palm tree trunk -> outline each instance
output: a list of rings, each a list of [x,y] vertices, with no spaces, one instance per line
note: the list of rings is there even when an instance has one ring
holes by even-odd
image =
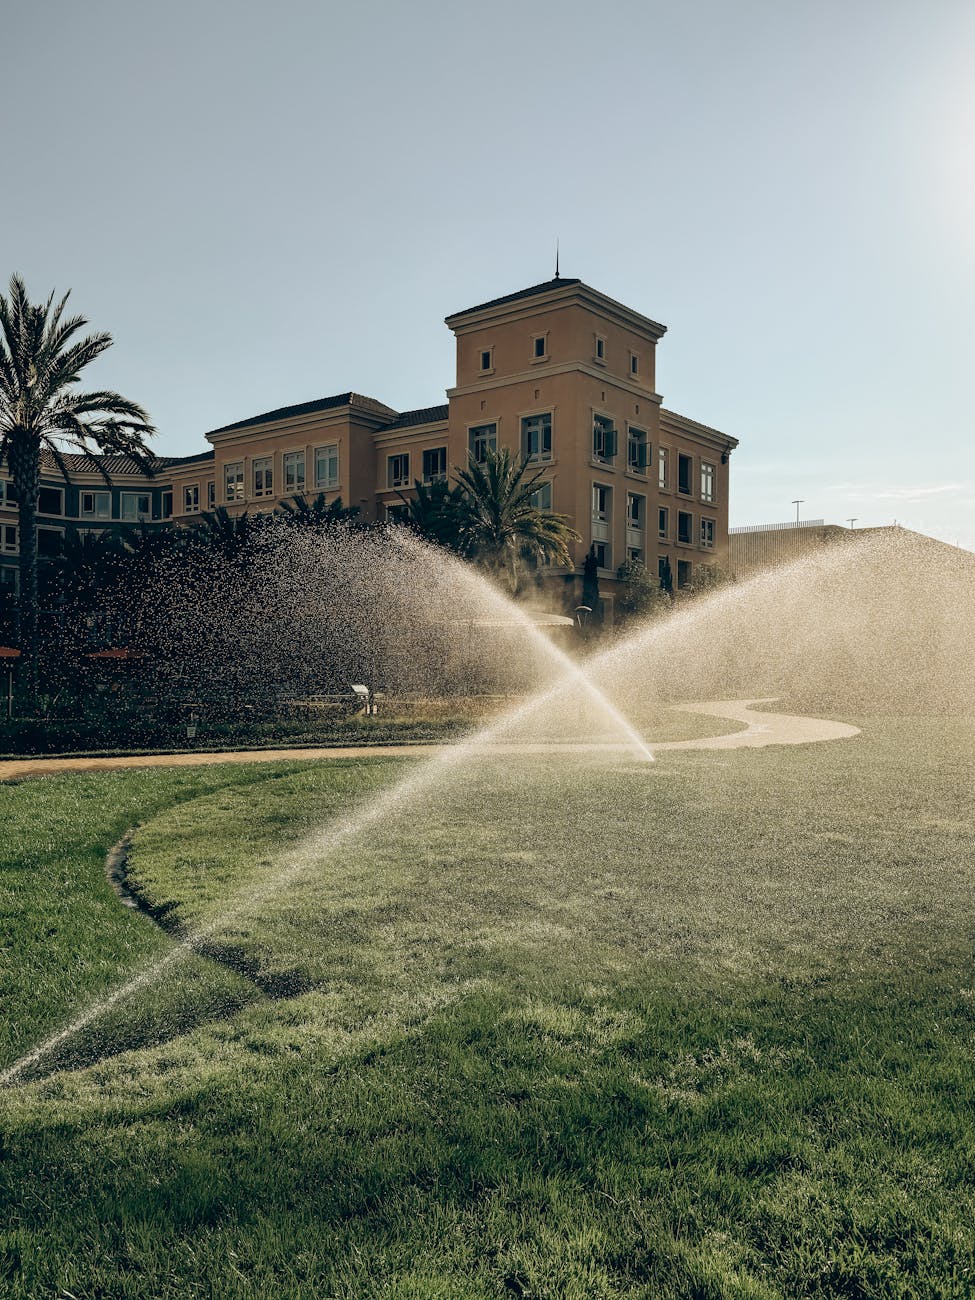
[[[37,532],[36,527],[37,504],[40,485],[40,457],[38,443],[27,434],[16,432],[11,439],[8,461],[18,502],[19,544],[19,593],[16,608],[16,635],[21,653],[21,679],[28,707],[32,709],[36,704],[39,683],[38,666],[39,633],[38,612]]]

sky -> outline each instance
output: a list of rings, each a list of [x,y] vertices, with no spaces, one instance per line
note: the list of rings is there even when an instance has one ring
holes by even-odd
[[[116,343],[86,374],[88,384],[118,389],[150,410],[160,455],[203,451],[205,430],[273,408],[353,389],[401,410],[440,403],[454,380],[454,343],[444,316],[552,277],[558,238],[561,269],[669,327],[658,348],[657,385],[667,407],[733,435],[731,525],[777,522],[801,517],[864,526],[898,523],[975,550],[975,458],[971,393],[975,350],[975,7],[967,0],[686,0],[539,0],[524,2],[242,0],[5,0],[0,285],[17,270],[34,300],[70,288],[72,305]]]

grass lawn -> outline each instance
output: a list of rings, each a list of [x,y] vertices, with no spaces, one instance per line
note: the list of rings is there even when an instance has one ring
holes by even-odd
[[[566,757],[488,759],[431,767],[390,759],[68,776],[3,788],[3,1063],[8,1064],[132,974],[173,953],[175,936],[205,929],[204,953],[183,954],[0,1094],[0,1295],[15,1297],[579,1297],[971,1296],[975,1291],[975,722],[867,717],[854,741],[753,751],[663,753],[654,766]],[[104,878],[104,851],[136,822],[129,877],[170,933],[121,905]]]

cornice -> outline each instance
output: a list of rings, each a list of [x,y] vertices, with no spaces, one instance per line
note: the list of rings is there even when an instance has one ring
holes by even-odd
[[[449,399],[507,387],[519,383],[538,382],[539,378],[572,373],[581,373],[607,387],[612,386],[643,400],[660,405],[663,399],[661,395],[633,384],[623,377],[608,373],[605,369],[583,362],[565,362],[516,372],[511,375],[492,378],[488,380],[449,389],[445,392]]]
[[[715,446],[726,452],[730,452],[739,445],[739,440],[714,428],[702,424],[688,417],[660,408],[661,433],[668,432],[676,433],[709,446]]]
[[[510,322],[529,318],[548,311],[574,306],[582,306],[597,316],[622,325],[645,338],[657,342],[666,332],[668,327],[643,315],[590,287],[582,283],[557,287],[546,293],[484,308],[479,311],[457,313],[444,319],[455,335],[469,334],[501,321]]]
[[[373,440],[376,445],[383,445],[405,440],[421,439],[436,437],[447,434],[449,425],[447,420],[402,427],[390,431],[378,430],[373,433]]]
[[[366,411],[355,405],[348,404],[341,407],[336,407],[299,416],[284,417],[280,420],[260,423],[217,433],[212,432],[204,435],[215,447],[243,440],[253,440],[293,432],[298,433],[313,428],[322,428],[336,425],[361,424],[375,428],[389,422],[389,417]]]

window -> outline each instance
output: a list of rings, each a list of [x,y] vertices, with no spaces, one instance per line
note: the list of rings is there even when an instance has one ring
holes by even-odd
[[[165,490],[161,496],[161,518],[166,519],[171,518],[173,513],[173,490]]]
[[[409,459],[409,453],[400,453],[388,457],[388,468],[387,479],[389,488],[397,488],[409,486],[410,478]],[[390,517],[389,510],[386,517]]]
[[[616,454],[616,431],[613,419],[595,414],[593,426],[593,459],[605,463],[612,462]]]
[[[107,520],[111,518],[111,493],[107,491],[81,491],[80,496],[80,516],[84,518],[91,518]]]
[[[486,463],[489,451],[495,451],[497,443],[497,427],[495,422],[472,427],[469,430],[469,454],[471,462],[481,465]]]
[[[552,424],[551,413],[521,419],[521,431],[522,455],[533,461],[546,461],[552,458]]]
[[[288,452],[283,454],[284,488],[287,493],[300,494],[304,492],[305,486],[305,451]]]
[[[701,518],[701,547],[713,548],[714,544],[714,532],[715,522],[713,519]]]
[[[666,508],[658,508],[658,537],[666,539],[669,534],[669,510]]]
[[[538,360],[547,358],[547,335],[540,335],[533,338],[533,359]]]
[[[273,495],[273,457],[253,458],[252,464],[253,482],[253,492],[255,497],[264,497]]]
[[[637,354],[630,352],[630,371],[631,375],[637,375],[639,372],[639,359]]]
[[[339,472],[339,448],[337,443],[315,448],[315,483],[317,488],[322,490],[333,489],[337,487],[340,481]]]
[[[446,446],[424,450],[422,460],[422,475],[424,484],[429,484],[446,481],[447,473],[447,451]]]
[[[627,552],[627,559],[632,565],[643,564],[643,553],[640,547],[628,547]]]
[[[611,516],[612,494],[612,489],[603,485],[594,482],[592,496],[592,517],[594,522],[608,522]]]
[[[386,519],[390,522],[406,525],[409,521],[409,507],[401,503],[386,504]]]
[[[594,336],[594,359],[601,363],[605,363],[606,347],[606,339],[598,334]]]
[[[200,489],[198,484],[193,484],[184,486],[183,493],[183,512],[187,514],[200,512]]]
[[[714,502],[715,469],[713,464],[701,462],[701,500],[705,502]]]
[[[689,561],[679,560],[677,564],[677,583],[678,589],[687,589],[691,587],[692,566]]]
[[[37,552],[40,557],[54,557],[62,554],[64,537],[63,531],[57,528],[37,527]]]
[[[493,368],[493,349],[489,349],[481,351],[480,356],[480,368],[482,372],[490,372]]]
[[[678,542],[686,544],[691,544],[693,539],[693,517],[689,512],[679,511],[677,518],[677,538]]]
[[[607,569],[611,567],[611,548],[609,542],[593,542],[593,548],[598,568]]]
[[[539,484],[537,488],[531,495],[529,499],[532,507],[540,511],[547,512],[551,512],[552,508],[552,486],[551,482],[545,482]]]
[[[48,515],[64,515],[64,494],[61,488],[40,487],[37,507],[38,513]]]
[[[145,521],[151,519],[151,496],[147,493],[121,492],[121,520],[130,522]]]
[[[9,553],[14,554],[18,552],[18,530],[16,525],[0,525],[0,549],[5,553]]]
[[[648,450],[647,435],[645,431],[631,427],[628,429],[627,448],[628,467],[632,472],[645,473],[647,464]]]
[[[678,493],[685,495],[692,495],[692,484],[693,462],[692,457],[678,452]]]
[[[215,507],[215,482],[210,480],[207,484],[207,506],[208,510],[213,510]]]
[[[0,480],[0,507],[5,507],[10,508],[16,506],[17,502],[16,494],[12,483],[5,480]]]
[[[643,529],[644,527],[646,513],[645,508],[646,500],[644,496],[631,493],[627,493],[627,527],[635,529]]]
[[[15,597],[19,589],[19,575],[17,567],[16,566],[0,566],[0,594],[10,597]]]
[[[658,448],[658,484],[661,489],[666,489],[668,486],[668,453],[666,448]]]
[[[244,501],[244,466],[243,461],[227,463],[224,467],[224,498],[226,502]]]

